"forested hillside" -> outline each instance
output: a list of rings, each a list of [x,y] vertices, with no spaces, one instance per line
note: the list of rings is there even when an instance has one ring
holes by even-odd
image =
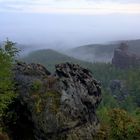
[[[101,123],[101,128],[99,132],[98,139],[110,139],[117,140],[122,139],[126,140],[127,139],[132,140],[139,139],[140,125],[140,104],[139,100],[140,96],[140,70],[138,69],[134,69],[122,70],[114,68],[111,64],[101,64],[97,63],[93,65],[89,68],[92,70],[94,77],[101,81],[103,94],[102,92],[103,99],[101,104],[98,110],[98,115],[100,119]]]
[[[98,115],[100,119],[101,123],[101,129],[98,136],[97,135],[98,139],[116,139],[114,140],[121,139],[135,139],[139,140],[139,136],[138,134],[140,130],[139,126],[140,110],[140,100],[139,102],[140,94],[140,86],[139,88],[140,82],[140,72],[139,68],[122,69],[116,68],[111,64],[109,63],[91,63],[80,61],[76,61],[78,60],[68,57],[67,57],[57,52],[55,55],[44,55],[42,63],[40,60],[40,62],[46,66],[48,66],[52,67],[52,65],[47,65],[49,64],[53,64],[58,63],[57,60],[61,60],[58,62],[63,62],[62,60],[70,61],[71,62],[75,63],[79,63],[86,68],[87,68],[93,73],[93,77],[97,79],[101,82],[102,88],[102,96],[103,96],[101,105],[98,109]],[[26,57],[33,61],[32,58],[37,61],[37,55],[29,55],[29,57]],[[125,127],[121,127],[121,123],[124,123]],[[57,57],[62,59],[55,59],[55,57],[57,53]],[[114,137],[114,133],[119,133],[116,135]],[[25,58],[26,62],[27,61],[29,60]],[[41,59],[41,55],[39,55],[40,57],[39,58]],[[123,137],[124,133],[126,133],[125,136],[124,135]],[[63,59],[63,58],[67,58],[68,59]],[[121,122],[118,121],[120,120]],[[114,125],[119,125],[117,126]]]
[[[112,57],[113,55],[114,49],[119,47],[121,42],[125,42],[129,47],[129,51],[133,53],[137,53],[135,54],[140,55],[140,40],[127,40],[123,41],[119,41],[106,44],[91,44],[82,46],[72,49],[69,50],[65,53],[68,54],[70,56],[72,56],[79,59],[88,61],[89,62],[111,62]]]
[[[61,63],[68,62],[82,64],[86,62],[84,62],[79,60],[72,57],[70,57],[61,53],[58,52],[54,50],[48,49],[43,49],[45,50],[40,50],[34,51],[29,54],[26,56],[22,58],[21,59],[21,60],[26,62],[29,63],[39,63],[45,66],[50,70],[54,70],[55,65]]]
[[[52,50],[44,50],[36,51],[23,58],[22,61],[31,62],[34,64],[29,64],[15,61],[15,58],[17,51],[15,44],[8,40],[0,50],[1,63],[0,80],[0,138],[7,139],[12,138],[20,138],[20,140],[36,140],[34,134],[38,137],[44,137],[44,134],[52,138],[58,136],[58,132],[52,135],[48,134],[49,131],[53,132],[54,125],[52,120],[50,126],[46,126],[50,121],[50,116],[53,115],[53,121],[58,114],[60,105],[59,102],[60,96],[58,96],[58,91],[62,88],[64,96],[63,99],[66,99],[66,93],[73,94],[73,90],[75,93],[74,100],[81,96],[81,100],[77,100],[77,102],[83,101],[81,104],[85,106],[92,112],[85,115],[92,115],[93,118],[89,117],[88,121],[96,122],[96,132],[92,137],[96,140],[102,140],[106,139],[113,140],[139,140],[140,138],[140,89],[140,67],[135,68],[121,69],[115,67],[109,63],[90,63],[72,58]],[[97,107],[97,104],[99,105],[96,111],[100,123],[100,127],[97,132],[97,120],[92,119],[95,117],[91,106]],[[71,130],[72,125],[68,122],[73,120],[64,117],[66,124],[61,125],[61,127],[56,127],[59,131],[59,128],[65,129],[64,125],[68,125]],[[92,131],[84,133],[84,130],[90,126],[88,122],[84,128],[77,129],[86,135],[92,133],[94,132]],[[44,114],[46,111],[46,105],[52,112],[52,114],[46,114],[49,120],[45,120]],[[66,131],[66,135],[74,137],[73,133],[75,133],[77,138],[77,131],[73,130],[70,134]],[[78,119],[76,114],[79,112],[73,110],[74,114],[70,113],[68,116],[75,115],[72,117],[76,117],[76,123]],[[78,110],[82,106],[77,106],[77,103],[72,104],[70,101],[70,107],[74,105]],[[33,129],[33,124],[31,123],[31,119],[35,122],[36,128],[34,133]],[[54,65],[59,63],[64,63],[56,66],[55,73],[51,75],[52,71],[54,71]],[[88,94],[85,99],[81,94],[84,95],[85,87]],[[60,78],[61,84],[56,86],[58,77]],[[89,86],[89,82],[96,84],[92,88]],[[91,96],[96,99],[97,103],[93,104],[95,100],[91,101]],[[33,62],[44,64],[45,68],[39,64],[35,64]],[[68,96],[69,100],[73,102],[72,96]],[[72,87],[73,83],[70,79],[75,80],[75,85]],[[80,119],[80,123],[82,120],[82,124],[77,125],[84,125],[84,120]],[[60,132],[59,132],[59,137],[64,135]],[[102,102],[100,94],[102,90]],[[51,73],[44,68],[50,69]],[[100,82],[89,78],[92,77]],[[30,113],[34,116],[30,118]],[[78,64],[84,67],[82,69]],[[51,77],[57,75],[57,78]],[[64,95],[64,88],[66,92]],[[63,119],[60,117],[59,121]],[[27,119],[28,115],[30,119]],[[65,63],[66,62],[72,62],[70,63]],[[70,64],[75,63],[76,65]],[[83,119],[84,116],[81,114]],[[26,126],[28,129],[25,130]],[[86,68],[90,70],[89,72]],[[13,72],[14,69],[15,75]],[[80,82],[76,82],[80,80]]]
[[[140,0],[48,0],[0,0],[0,140],[140,140]]]

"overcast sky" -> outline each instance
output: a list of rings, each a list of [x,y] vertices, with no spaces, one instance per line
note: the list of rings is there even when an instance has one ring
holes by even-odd
[[[65,13],[77,13],[88,14],[107,13],[113,13],[111,12],[120,13],[140,13],[140,1],[138,0],[96,0],[0,0],[0,11],[12,11],[23,12],[42,13]]]
[[[97,43],[101,43],[109,41],[125,39],[140,39],[140,27],[139,29],[140,21],[140,0],[0,0],[0,40],[3,40],[7,37],[17,42],[26,44],[30,43],[39,44],[47,44],[51,46],[64,46],[68,47],[81,45],[84,44]]]

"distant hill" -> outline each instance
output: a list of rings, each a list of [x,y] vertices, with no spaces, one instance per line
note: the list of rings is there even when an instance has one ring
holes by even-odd
[[[113,56],[114,50],[116,48],[120,45],[121,42],[125,42],[127,43],[129,47],[129,51],[139,54],[140,54],[140,39],[138,40],[119,41],[108,44],[93,44],[81,46],[73,49],[68,50],[66,53],[68,55],[78,59],[90,62],[110,62]]]
[[[68,56],[60,53],[56,51],[49,49],[42,49],[44,50],[40,50],[34,51],[30,53],[26,56],[23,58],[21,59],[24,61],[28,63],[39,63],[43,65],[49,69],[50,70],[54,70],[54,66],[59,63],[70,62],[80,64],[81,64],[85,63],[79,60]]]

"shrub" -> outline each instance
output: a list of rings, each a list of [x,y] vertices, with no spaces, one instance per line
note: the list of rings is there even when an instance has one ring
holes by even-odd
[[[111,110],[109,114],[110,118],[110,127],[111,133],[110,131],[111,137],[115,140],[139,140],[140,138],[140,128],[138,120],[134,119],[135,118],[130,117],[126,111],[121,109],[115,109]]]
[[[7,39],[7,40],[4,45],[0,49],[0,128],[2,132],[2,129],[3,123],[2,119],[6,112],[6,109],[7,111],[9,105],[13,102],[16,97],[16,95],[14,91],[14,87],[13,76],[12,69],[17,51],[17,49],[15,47],[15,43],[12,42]]]

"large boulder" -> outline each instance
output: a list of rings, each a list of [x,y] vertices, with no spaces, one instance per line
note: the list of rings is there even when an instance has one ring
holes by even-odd
[[[115,67],[123,69],[131,68],[132,67],[136,67],[140,66],[140,57],[135,54],[128,51],[128,45],[125,43],[121,43],[121,45],[117,48],[115,49],[114,54],[112,61],[112,63]]]
[[[15,78],[18,94],[19,92],[19,99],[21,106],[24,106],[24,110],[22,112],[24,115],[24,119],[29,121],[32,125],[31,129],[33,129],[34,140],[55,140],[59,139],[70,140],[92,140],[95,134],[99,127],[99,122],[96,116],[95,111],[101,100],[101,91],[100,84],[93,78],[92,73],[88,70],[77,65],[72,64],[68,63],[56,65],[56,70],[54,74],[52,74],[42,66],[38,64],[33,64],[17,63],[14,69],[15,74]]]

